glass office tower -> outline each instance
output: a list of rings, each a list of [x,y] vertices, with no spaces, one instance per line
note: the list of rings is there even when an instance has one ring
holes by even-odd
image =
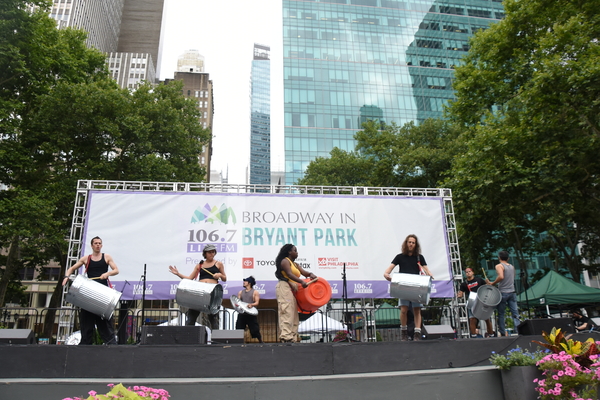
[[[270,151],[270,58],[269,60],[270,47],[258,44],[254,44],[254,52],[251,73],[251,121],[250,178],[250,184],[262,184],[267,185],[271,184]]]
[[[333,147],[351,151],[355,148],[354,134],[365,120],[374,119],[387,123],[396,122],[399,126],[411,121],[441,117],[444,104],[453,97],[452,84],[453,70],[469,49],[468,40],[473,33],[504,17],[501,1],[483,0],[427,1],[410,0],[283,0],[285,147],[286,184],[292,184],[302,177],[308,163],[318,156],[327,157]]]

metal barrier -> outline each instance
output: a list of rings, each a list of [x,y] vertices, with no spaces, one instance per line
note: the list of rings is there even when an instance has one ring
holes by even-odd
[[[353,340],[365,342],[382,340],[387,341],[399,341],[399,321],[382,325],[377,319],[377,308],[368,305],[333,309],[328,305],[325,311],[318,310],[309,320],[301,322],[300,333],[303,342],[332,342],[340,330],[347,330]],[[45,338],[44,343],[64,344],[72,333],[79,330],[79,309],[69,307],[40,309],[16,307],[0,308],[0,325],[5,328],[31,329],[37,338]],[[119,344],[138,344],[142,325],[159,325],[164,324],[180,326],[185,324],[184,313],[178,308],[144,309],[144,320],[142,320],[142,309],[124,307],[116,310],[114,315],[115,331]],[[456,328],[455,314],[445,301],[440,305],[423,307],[422,311],[423,325],[449,325]],[[268,343],[279,342],[279,331],[277,309],[259,309],[258,319],[263,341]],[[235,329],[239,312],[231,309],[221,309],[219,313],[220,329],[229,330]],[[54,312],[53,326],[47,330],[45,324],[49,312]],[[247,343],[258,342],[252,338],[246,328],[245,339]],[[69,325],[69,329],[62,329],[70,335],[59,336],[61,326]],[[346,328],[340,322],[350,320],[350,327]],[[51,332],[50,338],[43,332]]]
[[[4,328],[23,329],[30,329],[35,331],[35,327],[38,316],[38,310],[34,308],[8,307],[0,309],[0,323]]]

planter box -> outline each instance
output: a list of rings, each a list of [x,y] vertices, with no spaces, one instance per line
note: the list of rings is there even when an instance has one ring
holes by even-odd
[[[535,366],[515,366],[517,367],[512,367],[508,370],[501,370],[502,382],[505,400],[538,400],[538,394],[535,390],[538,384],[533,382],[535,378],[542,379],[542,372]]]

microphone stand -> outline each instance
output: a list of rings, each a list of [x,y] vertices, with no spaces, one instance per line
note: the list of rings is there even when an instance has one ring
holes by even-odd
[[[354,341],[352,334],[350,329],[351,325],[348,307],[347,300],[348,300],[347,293],[346,267],[346,263],[343,263],[342,282],[342,298],[343,302],[344,320],[345,321],[348,334],[346,341],[351,342],[349,341]],[[366,330],[366,325],[365,328]]]
[[[118,340],[118,344],[127,344],[127,338],[121,338],[122,333],[122,329],[126,324],[127,315],[129,307],[129,301],[125,300],[120,300],[120,306],[119,310],[118,321],[119,327],[116,333]],[[126,279],[120,294],[124,294],[123,293],[127,285],[131,285]]]
[[[145,303],[146,283],[146,264],[144,264],[144,268],[142,278],[143,285],[142,298],[142,303],[141,316],[142,322],[140,328],[140,332],[138,332],[138,344],[141,340],[141,328],[146,325],[145,324]]]

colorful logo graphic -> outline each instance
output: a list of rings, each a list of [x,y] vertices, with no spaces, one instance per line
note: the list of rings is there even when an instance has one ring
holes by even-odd
[[[325,258],[318,258],[318,265],[321,266],[326,266],[327,264],[327,259]]]
[[[227,225],[230,221],[234,224],[237,222],[235,214],[232,208],[227,206],[223,203],[219,208],[216,206],[212,206],[207,203],[202,207],[197,208],[194,212],[190,222],[194,223],[207,222],[213,223],[217,221]]]
[[[242,265],[243,269],[253,269],[254,267],[254,258],[243,258],[242,261]]]

